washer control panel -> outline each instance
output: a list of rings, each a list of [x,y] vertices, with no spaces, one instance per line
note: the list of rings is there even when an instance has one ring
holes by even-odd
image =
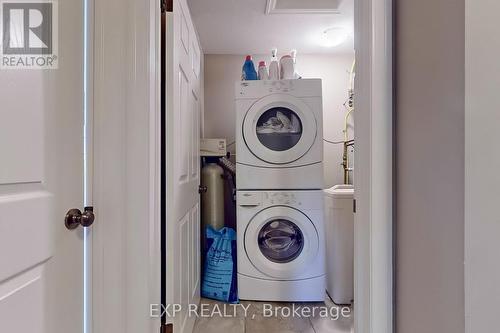
[[[237,191],[237,205],[242,208],[246,208],[252,210],[260,210],[264,208],[275,206],[286,206],[301,209],[323,209],[324,199],[324,195],[322,190],[300,191],[279,191],[275,190],[271,191],[249,190],[240,191]]]
[[[294,193],[284,192],[272,192],[268,193],[268,200],[269,204],[274,205],[295,205],[299,204],[297,199]]]
[[[263,200],[263,192],[237,192],[237,203],[239,206],[246,207],[254,207],[259,206],[262,204]]]

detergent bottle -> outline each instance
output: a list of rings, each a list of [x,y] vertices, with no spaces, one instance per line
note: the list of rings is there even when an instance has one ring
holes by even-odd
[[[269,76],[267,67],[265,61],[260,61],[259,64],[258,70],[258,74],[259,80],[269,80]]]
[[[297,51],[296,49],[292,49],[290,53],[291,56],[293,61],[294,67],[294,72],[293,77],[294,79],[298,79],[302,78],[300,74],[297,71]]]
[[[257,74],[251,55],[247,55],[243,66],[242,73],[242,80],[258,80]]]
[[[291,55],[285,55],[281,57],[280,62],[280,78],[283,80],[294,79],[295,77],[295,66],[294,61]]]

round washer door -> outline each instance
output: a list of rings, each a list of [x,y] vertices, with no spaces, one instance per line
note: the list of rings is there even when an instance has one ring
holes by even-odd
[[[262,273],[273,278],[286,279],[295,279],[298,275],[302,276],[310,264],[316,258],[319,247],[319,239],[316,228],[307,216],[298,210],[288,207],[276,206],[263,210],[253,217],[247,226],[244,236],[245,253],[253,265]]]
[[[248,149],[258,158],[266,162],[274,164],[283,164],[290,163],[297,160],[306,154],[312,146],[316,138],[317,132],[317,123],[313,112],[306,104],[299,99],[293,96],[285,94],[273,94],[265,97],[254,103],[247,112],[243,124],[243,136]]]

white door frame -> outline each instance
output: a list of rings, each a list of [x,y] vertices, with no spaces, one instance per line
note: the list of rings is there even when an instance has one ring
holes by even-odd
[[[95,0],[95,19],[94,174],[94,202],[99,223],[94,225],[93,254],[93,333],[122,332],[158,332],[159,318],[149,318],[149,304],[158,304],[160,299],[160,168],[160,107],[159,103],[160,91],[160,12],[158,0],[139,1],[131,0]],[[355,13],[356,21],[357,78],[356,83],[356,163],[355,178],[357,210],[355,221],[355,333],[387,333],[393,331],[393,126],[392,87],[392,0],[357,0]]]
[[[500,299],[498,284],[500,277],[500,269],[498,265],[498,236],[500,232],[498,213],[498,205],[500,198],[498,188],[500,181],[498,170],[500,159],[497,148],[499,116],[498,107],[500,100],[497,92],[500,79],[497,63],[500,46],[497,35],[500,31],[496,14],[500,6],[498,2],[465,0],[465,120],[464,203],[465,212],[464,231],[464,255],[465,333],[483,332],[490,331],[498,324],[498,303]]]
[[[160,318],[150,317],[150,304],[160,304],[161,265],[160,216],[160,76],[159,70],[160,50],[160,17],[158,0],[139,1],[133,0],[94,0],[94,100],[94,119],[93,139],[94,153],[93,196],[96,218],[93,228],[92,251],[92,330],[84,333],[141,332],[159,332]]]
[[[356,54],[355,111],[355,185],[356,212],[355,217],[355,333],[384,333],[393,331],[393,153],[393,127],[392,26],[393,22],[392,9],[392,0],[355,0],[355,44]]]

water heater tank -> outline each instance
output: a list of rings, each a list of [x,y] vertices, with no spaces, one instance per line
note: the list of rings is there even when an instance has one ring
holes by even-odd
[[[201,218],[202,230],[206,230],[206,226],[210,226],[217,230],[224,227],[224,172],[221,166],[215,163],[208,163],[201,169],[201,185],[204,190],[201,194]]]

